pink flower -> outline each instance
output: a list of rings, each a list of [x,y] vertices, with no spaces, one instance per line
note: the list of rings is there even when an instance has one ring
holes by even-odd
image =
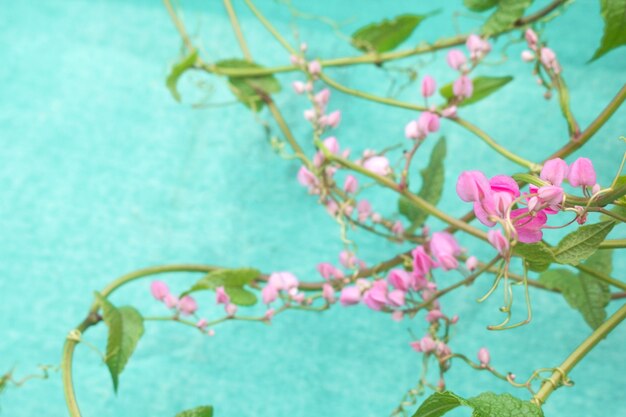
[[[596,184],[596,173],[591,160],[587,158],[582,157],[577,159],[571,164],[569,172],[568,179],[571,185],[575,187],[583,186],[587,186],[592,187]]]
[[[385,176],[391,173],[391,169],[389,164],[389,160],[383,156],[373,156],[366,159],[363,163],[363,167],[368,170],[378,175]]]
[[[270,308],[268,309],[267,309],[264,315],[264,319],[269,322],[269,320],[270,322],[275,314],[275,310],[271,308]]]
[[[423,78],[422,82],[421,89],[422,96],[426,98],[431,96],[435,93],[436,89],[436,84],[435,80],[431,76],[427,75]]]
[[[190,296],[189,297],[188,295],[181,298],[178,303],[178,308],[182,315],[190,315],[194,314],[197,309],[197,304],[195,300]]]
[[[460,98],[468,98],[472,96],[473,92],[473,84],[472,80],[468,77],[463,75],[457,79],[453,84],[453,91],[454,95]]]
[[[321,64],[316,60],[312,60],[308,65],[308,69],[309,73],[313,76],[316,76],[320,74],[321,72]]]
[[[544,210],[542,210],[532,215],[524,216],[530,212],[527,208],[522,208],[511,211],[511,219],[518,219],[513,221],[513,224],[517,232],[519,241],[523,243],[534,243],[540,241],[543,236],[541,229],[547,222],[547,216]]]
[[[304,119],[312,123],[314,121],[316,117],[316,113],[314,109],[308,109],[303,112]]]
[[[402,269],[393,269],[388,273],[387,281],[396,289],[406,292],[412,287],[413,279],[410,273]]]
[[[199,329],[203,330],[207,327],[208,323],[208,322],[205,318],[202,318],[196,323],[196,327]]]
[[[560,73],[561,69],[560,65],[553,50],[549,48],[545,47],[540,49],[540,59],[543,64],[547,67],[553,70],[556,74]]]
[[[348,286],[343,288],[340,294],[340,302],[343,306],[354,305],[359,303],[361,297],[360,290],[355,286]]]
[[[548,185],[540,187],[537,191],[538,197],[543,203],[548,205],[551,208],[556,209],[563,201],[564,193],[563,189],[559,186]]]
[[[531,62],[535,60],[535,54],[531,51],[527,50],[523,50],[521,54],[521,59],[526,62]]]
[[[339,257],[339,261],[345,268],[350,269],[354,268],[356,267],[358,263],[363,263],[357,259],[354,253],[353,253],[349,251],[345,250],[340,252]]]
[[[451,118],[456,117],[457,111],[457,107],[453,105],[453,106],[448,107],[443,109],[441,112],[442,116],[446,118]]]
[[[530,48],[534,50],[536,48],[538,40],[538,36],[536,34],[532,29],[528,28],[525,33],[525,38],[529,47]]]
[[[297,278],[292,273],[284,271],[286,272],[275,272],[271,274],[268,281],[269,285],[274,286],[278,290],[289,291],[293,289],[297,289],[299,282]]]
[[[478,266],[478,261],[476,257],[475,256],[471,256],[466,260],[465,264],[466,268],[471,272],[475,270]]]
[[[290,57],[290,61],[292,64],[293,65],[298,66],[302,65],[303,62],[302,58],[295,55],[291,55]]]
[[[498,229],[490,229],[487,234],[489,243],[503,256],[507,256],[507,254],[509,247],[509,241],[503,236],[502,232]]]
[[[236,314],[237,310],[237,306],[234,304],[230,303],[225,306],[225,311],[229,317],[233,317]]]
[[[165,283],[161,281],[153,281],[151,284],[151,292],[154,298],[157,300],[163,301],[165,298],[169,293],[169,289],[166,283]]]
[[[490,218],[490,216],[495,216],[500,218],[504,218],[510,206],[516,198],[520,196],[519,186],[512,178],[504,175],[496,175],[488,182],[492,192],[479,201],[474,203],[474,211],[480,222],[490,227],[496,224]]]
[[[327,148],[330,152],[334,154],[338,154],[340,150],[340,145],[338,141],[335,136],[331,136],[323,140],[323,144],[325,148]]]
[[[230,302],[230,298],[226,292],[223,286],[219,286],[221,287],[217,287],[215,291],[216,295],[216,303],[219,304],[227,304]]]
[[[461,253],[461,249],[453,236],[447,232],[434,232],[430,242],[430,248],[433,255],[441,267],[445,270],[457,269],[458,265],[458,260],[455,258]]]
[[[418,341],[411,342],[412,348],[417,352],[430,353],[436,350],[436,342],[429,336],[427,335]]]
[[[456,188],[457,193],[461,199],[466,202],[478,202],[491,193],[491,186],[488,180],[482,172],[478,171],[463,171],[460,175],[457,181]]]
[[[341,111],[339,110],[335,110],[337,111],[332,112],[326,116],[325,123],[325,125],[335,128],[337,128],[341,120]]]
[[[317,265],[317,269],[321,276],[326,280],[331,279],[339,279],[344,277],[344,273],[329,263],[320,263]]]
[[[319,106],[319,107],[324,108],[326,107],[329,101],[331,93],[329,89],[325,88],[324,88],[314,95],[313,101]]]
[[[317,189],[318,185],[318,180],[316,176],[303,165],[298,172],[297,177],[299,183],[304,186],[309,188],[309,192],[310,191]]]
[[[395,235],[399,237],[402,237],[404,234],[405,230],[403,225],[401,221],[399,220],[397,220],[393,225],[391,229],[391,232]]]
[[[293,89],[296,94],[303,94],[306,90],[306,85],[304,82],[300,81],[294,81],[292,84]]]
[[[331,200],[329,199],[326,203],[326,209],[328,213],[332,216],[335,216],[337,213],[339,208],[337,203],[333,200]]]
[[[392,306],[396,307],[400,307],[404,305],[405,303],[405,292],[397,289],[390,292],[389,293],[387,297],[388,299],[388,303]]]
[[[431,270],[435,265],[435,263],[425,251],[424,246],[419,246],[412,251],[413,260],[414,274],[423,277],[429,274]]]
[[[482,367],[486,367],[489,365],[490,359],[490,354],[488,350],[488,349],[483,347],[478,351],[478,355],[477,356],[480,363]]]
[[[411,120],[405,127],[405,137],[408,139],[416,139],[420,138],[421,134],[418,124],[416,120]]]
[[[322,288],[322,295],[325,300],[330,304],[331,304],[335,302],[335,291],[331,284],[325,283]]]
[[[262,290],[261,292],[262,298],[264,304],[269,304],[276,300],[278,297],[278,290],[272,285],[268,283]]]
[[[163,300],[166,306],[171,309],[176,307],[178,304],[178,298],[174,296],[171,294],[167,294],[164,298],[164,300]]]
[[[358,181],[354,176],[350,175],[348,175],[345,179],[343,187],[344,191],[351,194],[355,193],[358,189]]]
[[[360,222],[364,222],[371,215],[372,211],[371,205],[368,200],[363,199],[358,202],[357,205],[358,219]]]
[[[550,183],[553,185],[557,186],[561,185],[563,179],[567,177],[569,170],[567,163],[563,159],[559,158],[555,158],[550,160],[549,160],[544,164],[540,174],[541,179]]]
[[[440,122],[439,117],[437,114],[429,112],[422,112],[420,116],[417,121],[418,129],[421,137],[425,137],[429,133],[438,131],[440,126]]]
[[[386,305],[387,301],[387,297],[388,289],[386,281],[378,280],[373,283],[370,289],[366,291],[363,298],[363,302],[370,308],[373,310],[380,310]]]
[[[464,54],[461,50],[457,49],[453,49],[448,52],[447,58],[447,62],[450,67],[455,70],[460,70],[466,62],[466,58]]]
[[[427,322],[432,323],[441,319],[445,318],[445,315],[438,309],[433,309],[428,312],[426,316],[426,320]]]
[[[478,36],[473,34],[468,37],[466,42],[466,46],[470,52],[470,56],[472,60],[478,60],[485,56],[486,54],[490,52],[491,48],[490,44],[485,40]]]

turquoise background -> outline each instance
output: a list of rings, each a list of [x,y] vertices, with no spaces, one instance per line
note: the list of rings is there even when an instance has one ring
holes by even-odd
[[[185,104],[176,104],[163,84],[170,65],[177,60],[181,43],[160,1],[4,1],[0,13],[0,372],[15,366],[16,377],[35,372],[37,363],[58,364],[64,336],[85,314],[93,292],[125,272],[151,265],[182,262],[257,267],[265,271],[290,270],[305,280],[318,280],[314,266],[321,261],[335,262],[341,247],[337,225],[296,182],[297,162],[281,160],[271,148],[261,127],[241,105],[199,109],[190,108],[204,97],[207,86],[215,87],[209,99],[218,102],[233,100],[221,79],[190,73],[180,82]],[[426,327],[422,316],[400,324],[362,307],[336,308],[322,314],[292,312],[278,317],[271,326],[233,322],[217,328],[215,338],[202,337],[183,326],[151,323],[121,379],[120,393],[115,397],[107,370],[94,350],[79,345],[75,365],[76,390],[84,416],[171,416],[184,408],[213,403],[217,416],[386,416],[418,378],[422,359],[409,348],[409,329],[420,335]],[[560,296],[533,291],[534,321],[515,331],[491,333],[485,327],[496,322],[499,293],[483,306],[473,301],[489,287],[489,278],[442,300],[444,311],[462,317],[450,346],[471,356],[483,345],[490,347],[495,367],[526,377],[534,368],[556,365],[591,332],[577,313],[569,309]],[[501,50],[514,36],[501,38],[480,74],[516,76],[502,93],[464,110],[461,114],[525,158],[538,160],[567,142],[566,128],[555,100],[546,101],[520,57],[521,43],[508,46],[509,61],[501,59]],[[602,29],[598,2],[580,0],[545,30],[544,37],[559,55],[571,93],[573,110],[583,127],[593,119],[626,81],[623,47],[592,64],[586,63],[599,43]],[[545,407],[547,417],[626,415],[623,398],[625,330],[619,327],[571,374],[577,385],[557,392]],[[330,107],[343,109],[344,118],[336,136],[356,152],[403,142],[403,127],[413,114],[334,93]],[[458,216],[468,209],[454,194],[454,180],[461,170],[481,168],[489,174],[516,172],[515,168],[468,132],[443,122],[442,131],[448,138],[447,181],[442,207]],[[183,1],[184,17],[206,59],[237,57],[238,50],[220,1]],[[345,24],[341,29],[348,34],[363,24],[409,11],[431,12],[433,2],[328,1],[295,3],[307,13],[328,15]],[[1,414],[12,417],[66,415],[59,375],[55,374],[47,381],[34,381],[0,396]],[[622,108],[585,148],[584,154],[594,159],[602,184],[609,184],[625,148],[616,138],[626,133],[626,108]],[[304,19],[297,22],[301,37],[309,43],[312,56],[335,57],[357,53],[319,20]],[[481,22],[465,14],[452,18],[462,5],[448,1],[440,14],[425,21],[406,45],[455,33],[456,25],[467,31]],[[237,0],[249,45],[259,63],[282,66],[289,58]],[[448,386],[461,395],[475,395],[484,390],[510,391],[506,385],[459,363],[448,374]],[[331,69],[328,73],[347,85],[385,95],[390,77],[372,65],[354,69]],[[131,303],[147,314],[163,314],[163,308],[150,299],[145,279],[114,295],[115,304]],[[307,103],[286,90],[275,97],[303,143],[310,135],[300,116]],[[444,83],[454,79],[442,52],[402,61]],[[382,242],[356,232],[362,258],[374,263],[411,247]],[[258,5],[284,33],[290,34],[293,21],[285,5],[260,0]],[[382,191],[370,196],[377,210],[392,216],[396,196]],[[177,291],[194,281],[195,275],[172,275],[167,281]],[[464,247],[486,258],[494,251],[463,236]],[[84,337],[103,349],[106,328],[98,326]],[[415,187],[433,140],[416,157]],[[205,316],[216,317],[210,296],[200,298]],[[418,87],[408,88],[399,98],[419,102]],[[614,263],[617,279],[626,265],[623,256]],[[279,77],[285,87],[299,75],[289,74]],[[454,282],[458,275],[440,275],[441,282]],[[624,238],[624,228],[616,228],[610,237]],[[554,243],[561,233],[546,236]],[[431,220],[433,230],[442,225]]]

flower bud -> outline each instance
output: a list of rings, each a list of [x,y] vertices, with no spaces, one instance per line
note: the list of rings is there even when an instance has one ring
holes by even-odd
[[[157,300],[163,301],[165,298],[169,293],[169,289],[166,283],[165,283],[161,281],[153,281],[151,284],[151,292],[154,298]]]
[[[195,299],[188,295],[181,298],[178,303],[178,308],[182,315],[190,315],[194,314],[197,309],[197,304],[195,300]]]
[[[345,179],[343,187],[344,191],[351,194],[355,193],[358,189],[358,181],[354,176],[350,175],[348,175]]]
[[[550,183],[553,185],[557,186],[561,185],[562,181],[568,175],[569,169],[566,162],[560,158],[555,158],[549,160],[544,164],[540,174],[541,179]]]
[[[471,256],[466,260],[465,265],[469,272],[475,271],[478,266],[478,261],[476,257],[475,256]]]
[[[364,161],[363,166],[366,169],[378,175],[385,176],[391,173],[391,169],[390,167],[389,160],[384,156],[373,156]]]
[[[525,32],[525,38],[529,47],[530,48],[534,50],[535,49],[538,41],[538,37],[534,31],[532,29],[528,28]]]
[[[531,62],[535,60],[535,54],[531,51],[527,50],[523,50],[525,51],[522,51],[521,56],[522,60],[526,62]]]
[[[225,306],[225,311],[229,317],[233,317],[236,314],[237,310],[237,306],[234,304],[230,303]]]
[[[490,359],[490,355],[489,350],[483,347],[478,352],[478,359],[481,365],[481,366],[486,367],[489,365]]]
[[[461,199],[466,202],[477,202],[481,200],[486,196],[491,194],[491,186],[489,181],[483,173],[479,171],[463,171],[460,175],[457,181],[456,188],[457,193]]]
[[[343,306],[354,305],[359,303],[361,297],[360,290],[355,286],[348,286],[343,288],[340,294],[340,302]]]
[[[492,229],[488,231],[487,235],[489,243],[503,256],[507,256],[506,255],[509,249],[509,242],[499,229]]]
[[[450,67],[455,70],[460,70],[466,62],[466,58],[464,54],[461,50],[457,49],[453,49],[448,52],[447,58],[447,62]]]
[[[569,172],[568,179],[571,185],[575,187],[583,186],[587,186],[591,187],[596,184],[596,173],[592,163],[588,158],[581,157],[579,158],[571,164]]]
[[[436,84],[435,80],[431,76],[427,75],[423,78],[422,82],[421,89],[422,96],[426,98],[431,96],[435,93],[436,89]]]
[[[331,284],[328,283],[324,283],[322,289],[322,295],[325,300],[330,304],[334,303],[335,301],[335,291]]]
[[[225,288],[222,286],[218,287],[217,287],[215,291],[216,295],[216,303],[219,304],[227,304],[230,302],[230,298],[226,292],[225,293]]]
[[[308,65],[308,71],[312,76],[316,76],[320,74],[321,72],[321,64],[316,60],[312,60]]]
[[[267,305],[271,303],[277,299],[278,297],[278,290],[272,285],[268,283],[262,290],[261,292],[262,298],[263,303]]]

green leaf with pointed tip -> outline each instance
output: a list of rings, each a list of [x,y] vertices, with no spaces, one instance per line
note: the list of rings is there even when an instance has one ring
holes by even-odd
[[[368,24],[354,32],[352,36],[352,44],[358,49],[368,52],[373,51],[381,53],[392,50],[408,39],[416,28],[428,15],[403,14],[390,20],[386,19],[380,22]]]
[[[496,10],[490,16],[482,27],[482,33],[486,35],[491,35],[502,31],[513,26],[514,23],[523,16],[526,9],[532,4],[532,0],[498,0]]]
[[[448,412],[462,405],[466,405],[466,401],[452,392],[446,391],[444,392],[436,392],[431,395],[424,401],[413,415],[412,417],[439,417],[444,415]]]
[[[469,10],[477,12],[481,12],[490,9],[494,7],[498,4],[498,0],[464,0],[464,4]]]
[[[473,93],[471,97],[462,101],[457,105],[461,106],[465,106],[479,101],[489,96],[513,80],[513,76],[496,77],[480,76],[473,79]],[[439,91],[442,96],[448,100],[450,100],[454,97],[453,88],[453,83],[449,83],[441,87]]]
[[[530,270],[539,272],[544,271],[549,268],[550,264],[556,261],[551,249],[543,242],[530,243],[532,244],[518,243],[514,248],[514,254],[518,255],[524,258]]]
[[[134,351],[137,344],[144,332],[143,317],[135,308],[128,306],[117,308],[101,295],[96,292],[96,297],[102,310],[103,320],[109,328],[106,351],[106,364],[112,377],[114,389],[117,392],[119,381],[119,377],[128,361]]]
[[[445,175],[444,161],[447,151],[445,138],[441,137],[435,145],[431,153],[428,166],[420,172],[422,179],[422,186],[418,194],[423,199],[436,206],[440,200],[443,190]],[[410,232],[414,231],[425,222],[429,214],[415,206],[411,201],[404,197],[400,197],[398,201],[398,206],[399,212],[411,221]]]
[[[257,298],[255,294],[245,289],[244,286],[250,283],[262,274],[260,271],[252,268],[241,268],[239,269],[222,269],[210,272],[198,281],[187,291],[181,294],[181,297],[194,292],[206,290],[214,290],[219,287],[223,287],[233,303],[238,305],[247,306],[253,305],[257,302]]]
[[[213,417],[213,406],[202,406],[192,409],[188,410],[178,413],[175,417]]]
[[[591,256],[597,249],[600,244],[606,237],[616,224],[613,220],[582,226],[575,231],[565,236],[553,250],[555,258],[558,263],[576,265],[581,261]]]
[[[246,77],[228,77],[229,87],[238,100],[255,112],[261,110],[265,103],[264,96],[268,96],[272,93],[278,93],[281,89],[280,83],[272,74],[266,75]],[[216,67],[221,68],[257,69],[263,68],[261,65],[241,59],[228,59],[217,62]]]
[[[626,0],[600,0],[601,8],[601,12],[604,22],[604,31],[600,46],[595,52],[591,60],[595,60],[617,47],[626,45]]]
[[[224,288],[226,293],[229,295],[231,302],[237,305],[244,306],[251,306],[256,304],[257,300],[257,296],[253,292],[249,291],[242,287],[234,286],[225,286]]]
[[[177,84],[179,79],[185,71],[193,67],[197,60],[198,54],[197,50],[194,50],[184,57],[177,63],[173,66],[166,80],[166,85],[172,95],[176,101],[181,102],[181,97],[179,91],[178,93]]]
[[[466,400],[467,404],[474,409],[472,417],[541,417],[544,415],[540,407],[528,401],[524,401],[509,394],[496,394],[491,392],[487,392]]]

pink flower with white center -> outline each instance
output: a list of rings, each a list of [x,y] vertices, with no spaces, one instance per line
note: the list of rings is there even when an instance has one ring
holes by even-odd
[[[236,314],[237,310],[237,306],[234,304],[230,303],[225,306],[225,311],[229,317],[233,317]]]
[[[156,300],[163,301],[165,298],[169,293],[169,289],[166,283],[165,283],[161,281],[153,281],[151,284],[151,292],[153,296]]]
[[[316,76],[320,74],[322,68],[320,62],[316,60],[312,60],[308,65],[308,71],[312,76]]]
[[[567,177],[569,170],[567,163],[563,159],[559,158],[556,158],[549,160],[544,164],[540,173],[540,178],[545,181],[549,182],[551,184],[556,186],[560,186],[565,178]]]
[[[596,173],[593,165],[590,159],[582,157],[577,159],[571,164],[568,177],[569,183],[574,187],[584,186],[593,187],[596,183]]]
[[[171,309],[177,307],[178,303],[178,298],[171,294],[167,294],[164,298],[163,300],[166,306],[167,307]]]
[[[418,276],[423,277],[429,274],[432,269],[436,264],[425,251],[424,246],[419,246],[412,251],[413,261],[413,273]]]
[[[354,176],[350,175],[348,175],[345,179],[344,183],[343,188],[346,193],[353,194],[357,192],[358,188],[358,181]]]
[[[466,62],[466,58],[464,54],[461,50],[457,49],[453,49],[448,52],[446,60],[448,64],[452,69],[456,70],[460,70],[464,66]]]
[[[187,295],[187,296],[182,297],[179,301],[177,306],[182,315],[186,315],[186,316],[194,314],[198,307],[196,301],[192,297]]]
[[[507,240],[499,229],[492,229],[488,231],[487,235],[489,243],[495,248],[501,255],[506,257],[509,249],[509,243],[508,238]]]
[[[388,304],[394,307],[400,307],[404,305],[405,303],[405,292],[400,290],[392,290],[392,291],[388,293],[387,297],[388,301]]]
[[[382,309],[387,303],[387,299],[388,289],[386,281],[382,280],[378,280],[373,283],[370,289],[366,291],[363,297],[363,302],[370,308],[377,311]]]
[[[222,286],[216,288],[215,292],[216,296],[216,303],[219,304],[227,304],[230,302],[230,298],[226,292],[224,287]]]
[[[477,269],[478,265],[478,260],[475,256],[471,256],[466,260],[465,265],[468,270],[468,271],[472,272]]]
[[[343,288],[340,294],[340,303],[344,306],[354,305],[359,303],[361,298],[361,293],[359,289],[355,286],[348,286]]]
[[[388,273],[387,281],[396,289],[400,290],[404,292],[408,292],[413,285],[414,280],[410,273],[402,269],[393,269]]]
[[[422,82],[421,89],[422,96],[426,98],[431,96],[435,93],[436,89],[436,83],[433,77],[427,75],[423,78]]]
[[[455,238],[449,232],[434,232],[430,242],[430,248],[431,252],[440,266],[445,270],[450,270],[458,268],[458,260],[455,258],[461,254],[461,250]]]
[[[490,354],[488,350],[489,349],[482,347],[478,352],[477,356],[480,363],[482,367],[486,367],[489,365],[490,359]]]
[[[316,266],[318,271],[323,278],[327,280],[332,279],[340,279],[344,277],[344,273],[331,264],[329,263],[320,263]]]
[[[322,295],[326,302],[330,304],[334,303],[336,299],[335,298],[335,291],[331,284],[327,283],[324,283],[322,289]]]
[[[389,161],[385,156],[377,155],[379,156],[373,156],[366,159],[363,163],[363,167],[368,170],[378,175],[383,176],[389,175],[391,172]]]
[[[277,299],[279,294],[278,289],[268,283],[262,290],[261,292],[263,303],[267,305],[271,304],[271,303]]]
[[[368,200],[363,199],[358,202],[357,205],[358,219],[360,222],[364,222],[372,213],[372,209],[371,205]]]
[[[295,275],[289,272],[284,271],[282,272],[273,272],[270,276],[268,281],[269,285],[275,286],[274,287],[279,290],[288,291],[298,288],[299,282]]]
[[[453,82],[453,91],[454,95],[460,98],[470,98],[473,93],[473,84],[472,80],[468,77],[463,75]]]

